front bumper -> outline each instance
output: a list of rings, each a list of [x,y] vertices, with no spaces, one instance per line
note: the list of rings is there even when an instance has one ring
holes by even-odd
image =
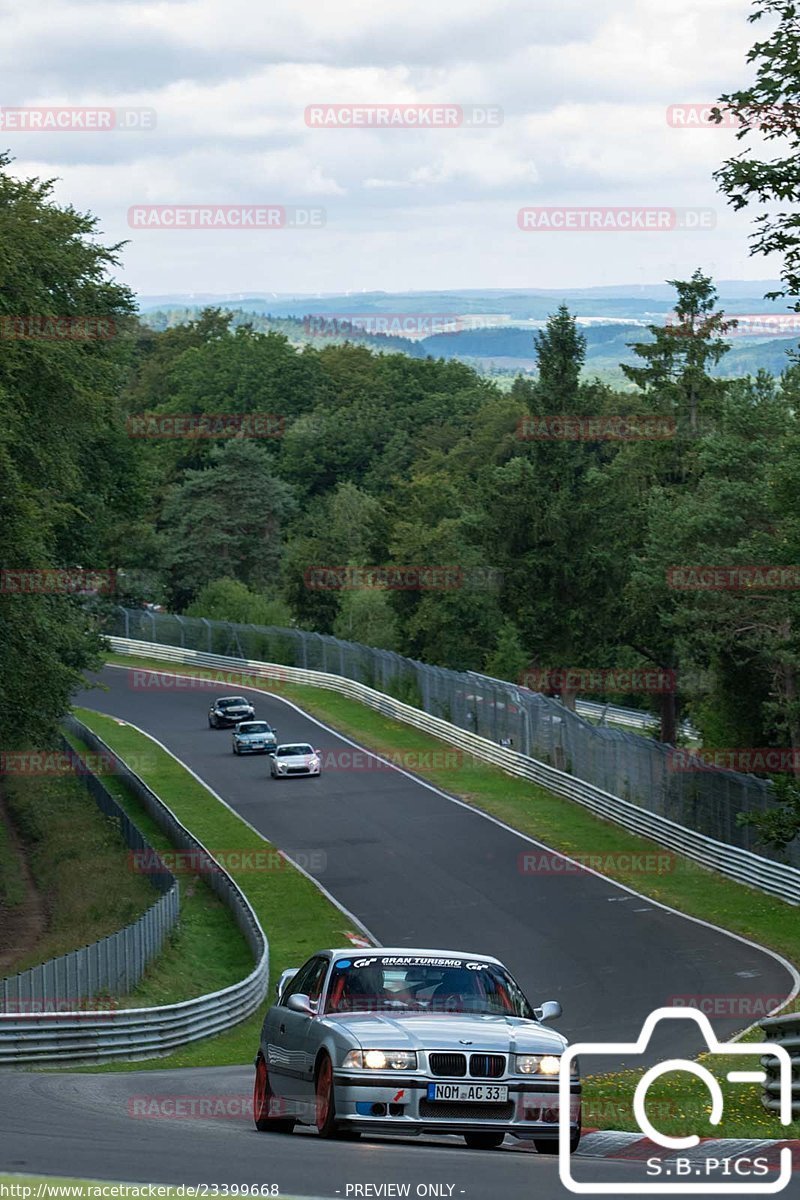
[[[235,743],[239,753],[252,753],[267,754],[274,753],[276,747],[276,743],[261,744],[257,744],[250,742],[239,741],[238,738]]]
[[[508,1085],[508,1101],[504,1103],[433,1102],[427,1099],[429,1083],[443,1083],[441,1078],[416,1076],[404,1079],[401,1073],[393,1077],[364,1078],[364,1072],[334,1072],[337,1120],[352,1128],[402,1133],[453,1133],[501,1131],[523,1138],[558,1139],[559,1127],[558,1082],[521,1080],[517,1077],[469,1081]],[[574,1134],[580,1130],[581,1083],[577,1080],[570,1084],[570,1131]]]
[[[296,769],[291,769],[284,772],[276,770],[273,773],[274,777],[279,778],[285,778],[316,776],[321,773],[321,768],[318,766],[314,768]]]
[[[250,720],[254,717],[254,713],[239,715],[231,717],[217,713],[212,714],[214,718],[220,726],[225,727],[232,728],[241,722]]]

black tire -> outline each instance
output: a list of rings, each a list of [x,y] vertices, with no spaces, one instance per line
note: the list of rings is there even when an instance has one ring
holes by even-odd
[[[210,716],[208,718],[208,725],[210,729],[214,729],[214,725]]]
[[[273,1096],[271,1089],[267,1067],[263,1056],[259,1054],[256,1065],[256,1074],[254,1086],[253,1112],[256,1128],[259,1132],[292,1133],[296,1121],[291,1118],[279,1118],[269,1117],[270,1103]]]
[[[505,1140],[505,1132],[485,1132],[477,1131],[470,1133],[463,1134],[467,1147],[480,1150],[490,1150],[499,1148]]]

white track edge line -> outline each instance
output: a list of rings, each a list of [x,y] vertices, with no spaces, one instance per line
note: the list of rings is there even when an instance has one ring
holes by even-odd
[[[158,739],[129,720],[124,720],[122,724],[134,729],[143,736],[148,738],[180,765],[220,803],[230,812],[268,845],[275,845],[234,808],[206,781]],[[348,909],[313,876],[287,853],[276,847],[281,855],[301,874],[307,879],[344,915],[354,922],[373,943],[378,948],[381,943],[357,915]],[[103,713],[102,715],[118,721],[124,719]]]

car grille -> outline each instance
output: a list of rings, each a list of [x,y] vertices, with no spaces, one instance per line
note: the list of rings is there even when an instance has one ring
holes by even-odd
[[[441,1077],[465,1077],[467,1073],[467,1055],[460,1053],[433,1052],[428,1055],[431,1074]],[[499,1054],[471,1054],[469,1061],[469,1075],[475,1078],[496,1078],[504,1075],[506,1067],[506,1056]]]
[[[473,1054],[470,1058],[470,1075],[479,1078],[493,1078],[502,1076],[505,1071],[506,1062],[504,1054]]]
[[[429,1055],[430,1072],[437,1076],[444,1076],[455,1077],[466,1076],[467,1070],[466,1055],[462,1053],[452,1053],[434,1052]]]
[[[419,1117],[424,1118],[457,1119],[468,1118],[489,1121],[508,1121],[513,1117],[514,1107],[513,1101],[503,1104],[476,1102],[457,1102],[453,1101],[437,1102],[421,1099],[419,1103]]]

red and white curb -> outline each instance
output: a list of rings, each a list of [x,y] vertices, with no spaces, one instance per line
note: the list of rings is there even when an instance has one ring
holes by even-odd
[[[711,1159],[765,1158],[771,1167],[778,1169],[781,1149],[788,1146],[791,1150],[793,1171],[800,1171],[800,1140],[754,1139],[702,1139],[697,1146],[687,1150],[668,1152],[661,1146],[638,1133],[607,1131],[585,1131],[574,1156],[635,1161],[644,1161],[650,1158],[657,1158],[667,1164],[672,1160],[682,1159],[692,1165],[701,1165]],[[532,1142],[518,1141],[517,1149],[536,1152]]]
[[[372,948],[372,942],[363,936],[352,931],[345,931],[346,938],[354,945],[361,948]]]

